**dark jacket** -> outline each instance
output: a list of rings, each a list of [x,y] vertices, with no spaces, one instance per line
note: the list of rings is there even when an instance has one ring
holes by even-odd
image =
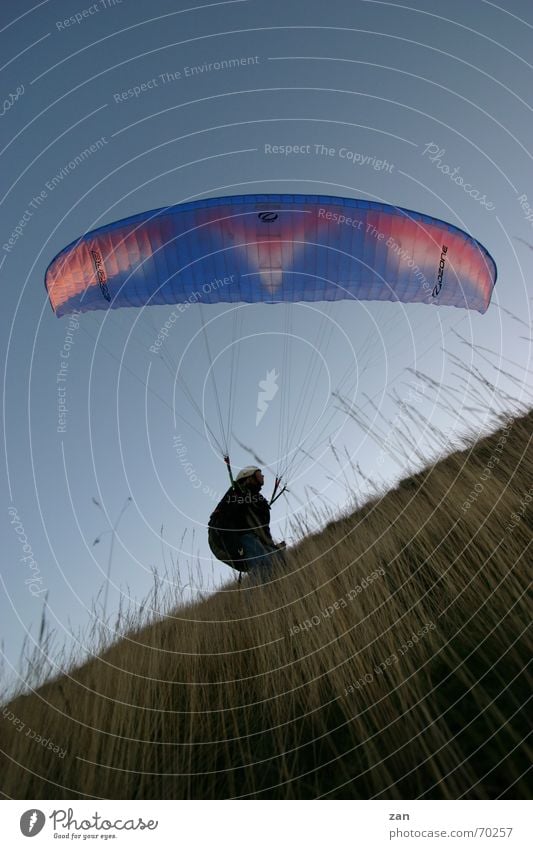
[[[271,546],[275,545],[270,532],[270,506],[268,501],[261,495],[259,487],[236,484],[228,490],[220,501],[211,515],[209,522],[209,528],[218,532],[222,536],[229,551],[236,551],[240,535],[247,532],[254,532],[263,543]]]

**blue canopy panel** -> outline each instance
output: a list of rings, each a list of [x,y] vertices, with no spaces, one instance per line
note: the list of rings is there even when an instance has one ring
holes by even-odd
[[[463,231],[437,219],[397,207],[367,201],[324,196],[267,194],[213,198],[150,211],[102,227],[79,238],[60,252],[47,269],[45,283],[53,309],[59,317],[72,312],[161,304],[239,302],[279,303],[284,301],[381,300],[456,306],[486,312],[497,277],[495,262],[485,248]]]

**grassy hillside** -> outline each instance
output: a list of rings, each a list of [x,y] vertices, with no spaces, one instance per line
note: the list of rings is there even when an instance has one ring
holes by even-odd
[[[397,488],[304,540],[289,553],[289,571],[267,587],[248,587],[229,581],[226,589],[198,604],[174,609],[172,616],[131,632],[96,658],[4,707],[0,730],[2,794],[15,798],[396,798],[522,798],[527,795],[525,776],[533,755],[527,745],[526,701],[531,693],[524,670],[529,657],[527,588],[533,524],[532,413],[511,423],[502,422],[502,430],[401,483]]]

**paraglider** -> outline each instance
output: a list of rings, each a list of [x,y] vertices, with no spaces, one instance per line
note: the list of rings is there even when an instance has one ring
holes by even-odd
[[[497,276],[494,260],[480,243],[457,227],[431,217],[399,207],[362,200],[316,195],[254,194],[200,200],[141,213],[91,231],[64,248],[48,266],[45,282],[51,304],[57,316],[89,311],[168,304],[180,312],[207,304],[268,304],[371,300],[426,304],[430,306],[453,306],[485,313],[489,305]],[[266,563],[274,550],[267,519],[256,522],[255,539],[222,539],[216,528],[228,529],[221,501],[218,507],[222,525],[212,518],[210,536],[213,551],[222,561],[247,567],[251,557],[263,558]],[[232,488],[225,497],[242,494],[241,479],[233,480],[227,446],[221,452],[229,472]],[[251,551],[266,527],[268,533],[263,552]],[[267,392],[263,386],[263,396],[259,397],[257,416],[261,415]],[[282,480],[278,473],[271,503]],[[245,488],[260,469],[254,467]]]
[[[251,572],[264,580],[272,576],[275,565],[281,561],[285,542],[275,543],[270,532],[270,504],[260,493],[264,483],[264,476],[258,467],[251,466],[242,469],[211,515],[208,527],[208,535],[210,548],[217,558],[241,572]]]
[[[342,300],[384,300],[454,306],[486,312],[496,280],[496,265],[486,249],[464,231],[437,219],[395,206],[353,199],[305,195],[248,195],[202,200],[150,211],[101,227],[72,242],[56,256],[47,269],[45,282],[53,309],[58,317],[75,311],[102,310],[158,304],[182,304],[232,302],[267,303]]]

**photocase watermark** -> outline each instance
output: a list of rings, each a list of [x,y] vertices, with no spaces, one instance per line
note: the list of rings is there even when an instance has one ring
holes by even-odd
[[[514,423],[514,419],[510,418],[506,423],[504,428],[498,439],[497,445],[491,457],[480,476],[480,481],[485,482],[492,474],[494,468],[500,461],[503,450],[508,438],[510,429]],[[462,504],[462,512],[466,513],[484,490],[484,485],[479,481],[471,491],[468,497]]]
[[[523,194],[518,197],[518,202],[524,214],[525,221],[528,221],[533,228],[533,207],[530,203],[526,194]]]
[[[124,832],[128,833],[136,831],[155,831],[158,827],[160,821],[151,819],[145,821],[142,817],[120,817],[116,819],[109,819],[96,811],[88,817],[75,818],[74,808],[54,809],[47,817],[41,809],[32,808],[24,812],[20,819],[20,830],[25,837],[32,837],[38,834],[46,824],[47,818],[50,822],[54,833],[54,838],[85,841],[95,839],[108,840],[117,838]]]
[[[268,409],[271,401],[274,399],[279,389],[277,382],[279,375],[274,368],[266,372],[266,377],[258,383],[259,389],[257,399],[256,426],[258,426]]]
[[[451,838],[452,840],[458,838],[465,840],[469,838],[505,838],[510,839],[513,829],[512,827],[492,827],[476,826],[475,829],[450,829],[452,830],[430,828],[416,829],[403,829],[397,828],[393,830],[389,830],[389,841],[399,838],[404,840],[408,838],[415,839]],[[398,814],[396,818],[401,819],[403,814]],[[403,818],[409,818],[409,815],[403,815]]]
[[[20,820],[20,829],[23,835],[27,837],[35,836],[40,833],[46,822],[45,814],[40,809],[30,809],[22,814]]]
[[[109,142],[106,138],[102,136],[83,150],[61,168],[50,180],[46,181],[45,186],[41,191],[36,193],[29,202],[20,219],[7,240],[2,246],[5,253],[10,253],[24,233],[27,226],[37,211],[46,201],[52,191],[73,171],[95,153],[102,149]]]
[[[246,66],[260,64],[260,56],[254,56],[243,56],[226,58],[211,62],[206,62],[199,65],[187,66],[176,70],[163,72],[156,76],[138,83],[127,89],[113,94],[113,100],[117,103],[122,103],[132,99],[136,99],[148,92],[167,85],[197,76],[214,72],[233,70]]]
[[[187,447],[181,435],[180,434],[173,436],[173,447],[179,463],[190,483],[193,488],[214,499],[222,498],[222,494],[218,492],[211,486],[203,483],[196,470],[193,464],[188,458],[188,452]]]
[[[321,207],[318,211],[318,217],[340,225],[347,226],[358,230],[384,244],[388,249],[396,254],[398,258],[410,268],[415,279],[420,283],[422,288],[427,293],[431,293],[432,297],[437,297],[442,286],[446,253],[448,249],[446,245],[442,246],[440,262],[437,271],[437,279],[435,283],[430,282],[420,268],[414,261],[410,252],[400,244],[391,236],[380,230],[372,223]]]
[[[296,143],[280,144],[264,143],[264,155],[273,155],[286,157],[293,156],[309,155],[332,158],[337,158],[348,161],[353,165],[371,168],[376,171],[385,171],[391,174],[395,165],[387,160],[346,147],[334,147],[319,143]]]
[[[59,353],[60,363],[60,368],[56,375],[57,401],[58,416],[57,433],[66,433],[67,427],[66,419],[68,411],[67,402],[67,393],[66,386],[68,375],[71,350],[74,343],[74,334],[79,328],[79,318],[81,314],[79,311],[74,311],[69,318],[63,345]]]
[[[354,692],[362,689],[375,680],[375,676],[380,676],[384,674],[391,668],[399,663],[402,657],[406,655],[425,636],[436,629],[436,625],[432,622],[426,624],[411,635],[411,637],[401,644],[399,648],[373,667],[373,670],[368,672],[363,675],[356,681],[351,683],[345,688],[344,695],[349,695]]]
[[[36,598],[46,592],[46,589],[42,586],[43,580],[38,563],[34,557],[33,550],[28,538],[21,520],[19,516],[17,508],[13,506],[8,509],[8,513],[11,517],[10,521],[22,547],[23,555],[20,560],[31,573],[31,575],[25,578],[24,582],[28,587],[30,593]]]
[[[97,0],[99,1],[76,12],[67,19],[56,21],[55,25],[57,30],[62,31],[81,24],[89,18],[100,12],[122,5],[123,0]]]
[[[20,819],[20,829],[24,837],[35,837],[35,835],[42,831],[46,822],[46,818],[42,811],[37,808],[32,808],[28,811],[24,811]]]
[[[23,95],[25,92],[25,86],[21,82],[16,88],[14,93],[9,93],[4,99],[1,104],[0,113],[0,117],[4,117],[12,108]]]
[[[62,748],[57,744],[50,737],[46,737],[40,734],[26,724],[10,710],[5,706],[2,711],[2,716],[15,728],[18,733],[24,732],[24,736],[46,749],[51,751],[59,757],[63,759],[68,751]]]
[[[116,819],[110,819],[96,811],[89,816],[82,815],[78,818],[75,817],[74,808],[64,809],[54,809],[47,817],[41,809],[31,808],[24,812],[20,819],[20,828],[23,835],[31,838],[40,832],[49,820],[54,833],[53,838],[77,840],[97,839],[106,840],[115,839],[120,836],[122,832],[130,833],[136,831],[155,831],[158,827],[160,821],[151,819],[145,821],[142,817],[120,817]]]
[[[404,420],[409,418],[408,413],[408,404],[414,402],[418,404],[421,402],[424,396],[424,384],[416,382],[410,385],[409,392],[406,397],[402,399],[399,405],[399,409],[392,421],[391,428],[379,453],[377,459],[378,465],[382,465],[389,451],[394,448],[395,437],[399,426]]]
[[[511,514],[511,518],[512,522],[509,522],[506,527],[506,532],[512,532],[522,520],[527,510],[528,506],[533,499],[533,485],[521,499],[519,507],[516,511]]]
[[[108,144],[108,140],[105,136],[101,136],[87,147],[77,154],[68,162],[49,180],[45,182],[46,189],[50,192],[54,190],[65,178],[94,154],[100,151],[104,146]]]
[[[440,148],[438,144],[431,142],[426,144],[421,156],[427,156],[429,161],[433,163],[441,173],[448,177],[454,183],[462,188],[464,192],[478,202],[489,211],[493,211],[497,208],[493,202],[487,200],[486,194],[481,195],[481,192],[470,183],[466,181],[460,173],[460,166],[452,167],[442,161],[447,149]]]
[[[203,284],[200,291],[195,291],[190,294],[184,302],[178,303],[160,329],[156,338],[153,343],[149,348],[152,353],[158,354],[160,349],[170,334],[171,329],[178,319],[180,315],[184,313],[193,305],[204,301],[204,296],[233,283],[236,275],[232,274],[223,278],[218,278]]]
[[[334,613],[339,610],[347,607],[348,603],[352,601],[369,586],[379,578],[385,576],[385,570],[380,567],[361,580],[360,584],[358,584],[343,596],[339,598],[332,604],[327,606],[320,614],[316,614],[310,618],[292,626],[289,632],[290,636],[300,633],[320,624],[323,620],[328,618]]]

